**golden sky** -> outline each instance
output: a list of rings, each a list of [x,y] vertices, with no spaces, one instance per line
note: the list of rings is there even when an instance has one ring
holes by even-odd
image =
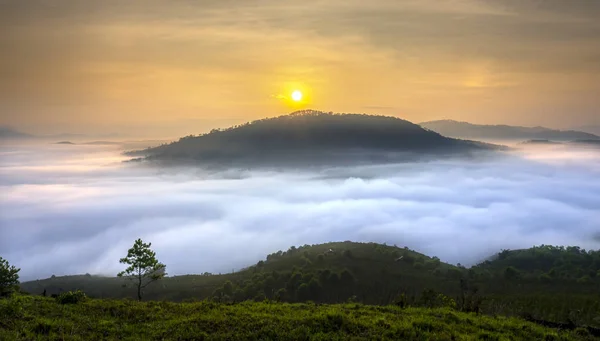
[[[130,131],[169,135],[182,135],[307,108],[329,111],[394,115],[415,122],[446,118],[473,122],[568,127],[600,123],[600,1],[590,0],[286,0],[105,0],[101,1],[73,0],[0,0],[0,122],[31,132],[113,132]],[[296,88],[304,91],[305,103],[293,106],[285,98]]]

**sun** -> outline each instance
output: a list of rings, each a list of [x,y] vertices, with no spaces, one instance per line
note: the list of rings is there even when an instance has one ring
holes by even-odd
[[[302,92],[298,91],[300,90],[296,90],[292,92],[291,96],[292,100],[296,101],[297,102],[301,101],[303,96]]]

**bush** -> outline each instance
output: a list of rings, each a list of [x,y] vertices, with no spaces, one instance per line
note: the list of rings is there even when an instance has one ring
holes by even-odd
[[[84,292],[80,290],[75,290],[77,291],[71,291],[60,294],[56,299],[57,303],[62,304],[76,304],[83,301],[87,300],[87,296]]]
[[[13,293],[18,290],[19,286],[19,277],[18,273],[20,269],[10,265],[7,260],[0,257],[0,297],[9,296]]]
[[[14,296],[4,301],[4,302],[0,301],[0,315],[4,318],[19,318],[23,317],[23,307],[21,299],[17,296]]]

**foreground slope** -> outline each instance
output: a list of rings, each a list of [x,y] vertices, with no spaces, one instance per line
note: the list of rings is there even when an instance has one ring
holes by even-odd
[[[447,308],[428,309],[424,308],[402,308],[394,306],[368,306],[357,304],[333,305],[295,304],[246,302],[238,304],[222,304],[210,302],[185,303],[117,301],[109,300],[89,300],[73,304],[60,304],[49,298],[25,296],[17,296],[0,301],[0,340],[216,340],[482,340],[593,340],[592,332],[585,328],[570,330],[553,329],[515,318],[489,317],[457,312]]]
[[[420,123],[420,126],[443,135],[458,138],[477,139],[500,140],[557,140],[561,141],[580,140],[600,140],[600,136],[585,132],[570,130],[557,130],[541,127],[527,127],[503,125],[481,125],[449,120],[439,120]]]
[[[170,144],[135,152],[127,153],[132,156],[141,156],[151,160],[176,161],[196,161],[221,164],[238,163],[256,164],[289,163],[322,163],[365,160],[372,161],[385,161],[391,159],[405,159],[409,153],[420,156],[430,154],[462,154],[470,152],[495,149],[492,145],[448,138],[434,132],[428,131],[415,124],[393,117],[351,114],[337,114],[314,111],[302,111],[287,115],[253,122],[223,130],[214,130],[207,134],[198,136],[190,136]]]

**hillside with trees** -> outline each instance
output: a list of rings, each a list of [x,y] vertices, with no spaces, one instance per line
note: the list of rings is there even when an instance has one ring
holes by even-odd
[[[599,251],[584,251],[574,247],[567,248],[543,246],[525,250],[502,251],[489,260],[469,268],[449,264],[406,248],[372,243],[339,242],[295,247],[272,253],[263,260],[243,270],[228,274],[209,274],[166,277],[145,289],[144,300],[195,301],[207,299],[228,304],[250,301],[260,302],[264,300],[293,303],[312,302],[327,304],[351,302],[373,305],[397,305],[403,307],[441,307],[450,306],[460,311],[497,315],[526,317],[530,319],[568,325],[587,325],[600,327],[600,282]],[[32,294],[58,295],[78,289],[95,298],[136,298],[135,289],[126,286],[127,280],[83,275],[53,278],[23,283],[21,289]]]
[[[255,165],[286,164],[306,165],[323,163],[373,161],[383,162],[398,161],[425,155],[466,155],[473,152],[494,150],[501,147],[477,142],[448,138],[407,121],[393,117],[358,114],[337,114],[306,110],[274,118],[264,119],[225,129],[214,129],[209,133],[197,136],[189,136],[172,143],[149,149],[126,153],[130,156],[142,157],[146,160],[180,162],[200,162],[204,164],[230,165],[235,164]]]

